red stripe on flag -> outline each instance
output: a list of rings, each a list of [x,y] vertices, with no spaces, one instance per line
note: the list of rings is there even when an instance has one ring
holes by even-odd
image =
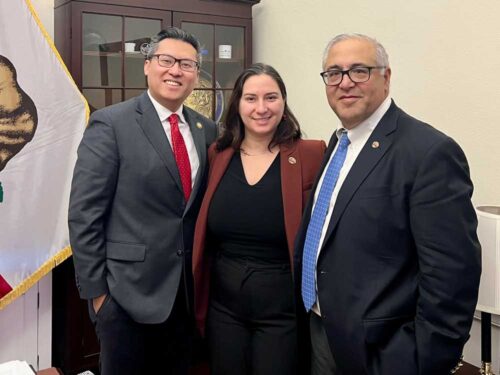
[[[0,298],[2,298],[12,290],[12,288],[5,280],[2,276],[1,274],[0,276]]]

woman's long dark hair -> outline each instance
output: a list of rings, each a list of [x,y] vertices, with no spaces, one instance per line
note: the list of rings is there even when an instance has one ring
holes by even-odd
[[[241,145],[245,133],[244,126],[239,113],[239,104],[242,96],[244,83],[252,76],[265,74],[271,77],[277,84],[285,103],[284,114],[268,147],[270,149],[274,146],[289,143],[301,138],[301,132],[299,123],[291,111],[287,104],[287,94],[285,85],[280,75],[272,66],[260,63],[256,63],[243,71],[237,79],[230,99],[223,123],[222,131],[216,142],[216,148],[219,152],[229,147],[232,147],[237,150]]]

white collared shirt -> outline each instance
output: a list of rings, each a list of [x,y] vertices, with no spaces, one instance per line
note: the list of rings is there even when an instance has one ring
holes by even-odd
[[[147,93],[157,113],[162,125],[169,142],[172,148],[171,131],[170,124],[167,118],[173,113],[176,113],[179,117],[179,129],[186,145],[191,167],[191,185],[193,188],[199,167],[199,158],[190,129],[189,125],[185,119],[183,113],[183,104],[174,112],[171,111],[156,101],[148,90]]]
[[[328,210],[322,230],[317,255],[318,259],[332,215],[338,194],[350,170],[365,144],[380,121],[391,105],[391,98],[388,96],[377,109],[373,112],[371,116],[352,129],[347,131],[347,135],[350,141],[345,160],[340,171],[339,176],[332,194]],[[323,182],[325,172],[330,164],[338,146],[338,141],[328,162],[324,169],[315,192],[314,198],[313,211],[321,187]],[[316,314],[320,315],[319,301],[317,300],[312,309]],[[337,137],[340,138],[341,132],[347,130],[342,127],[339,127],[336,131]]]

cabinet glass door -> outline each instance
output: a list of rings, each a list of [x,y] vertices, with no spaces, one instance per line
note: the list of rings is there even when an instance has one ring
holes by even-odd
[[[144,57],[140,52],[141,44],[149,41],[151,36],[161,30],[162,24],[161,20],[122,16],[88,13],[82,13],[82,91],[89,103],[91,110],[117,103],[139,94],[146,88],[146,81],[143,71]]]
[[[219,123],[226,107],[236,79],[248,63],[247,49],[245,45],[245,36],[246,28],[242,26],[221,24],[216,17],[207,17],[205,22],[194,22],[190,20],[183,20],[179,23],[181,28],[192,33],[200,40],[202,47],[202,64],[198,86],[186,100],[186,104]]]
[[[227,89],[232,89],[237,78],[244,68],[244,30],[242,27],[226,26],[215,25],[215,37],[216,55],[215,74],[217,81],[222,88]]]

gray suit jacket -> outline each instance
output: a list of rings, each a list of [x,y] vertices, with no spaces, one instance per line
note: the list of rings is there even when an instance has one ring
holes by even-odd
[[[216,137],[216,127],[214,123],[191,109],[184,107],[184,116],[189,124],[200,161],[200,166],[189,201],[185,202],[180,178],[172,150],[157,114],[146,92],[139,96],[124,102],[94,112],[80,144],[72,184],[69,213],[70,242],[72,247],[79,292],[82,298],[89,299],[108,293],[137,322],[155,324],[168,319],[179,287],[185,288],[189,302],[192,298],[191,253],[195,221],[206,185],[207,161],[206,150]],[[179,285],[183,269],[185,273],[185,284]]]

